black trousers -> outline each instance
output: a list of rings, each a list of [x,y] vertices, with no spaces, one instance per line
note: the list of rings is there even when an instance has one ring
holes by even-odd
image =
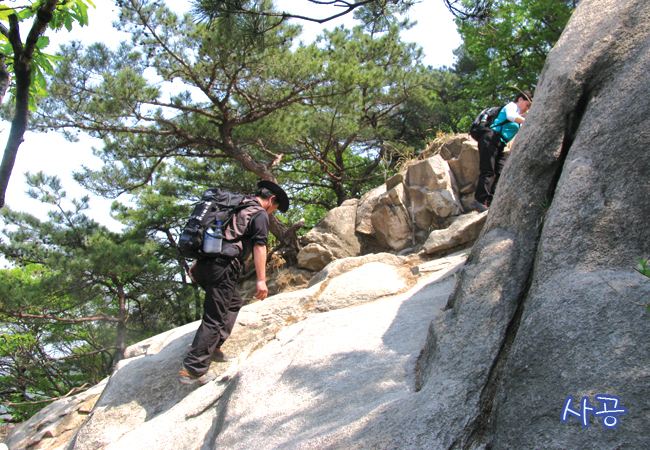
[[[209,359],[215,348],[220,347],[229,336],[234,326],[238,314],[243,304],[243,299],[236,289],[236,282],[240,273],[240,266],[239,261],[219,258],[215,260],[199,260],[194,272],[194,276],[199,285],[205,290],[204,311],[201,323],[196,333],[189,352],[182,363],[193,375],[202,375],[207,372],[210,363]]]
[[[505,145],[496,131],[488,131],[482,135],[478,142],[479,156],[480,157],[479,166],[480,174],[478,178],[475,194],[475,199],[479,202],[486,205],[490,204],[498,182],[505,161],[503,152]]]

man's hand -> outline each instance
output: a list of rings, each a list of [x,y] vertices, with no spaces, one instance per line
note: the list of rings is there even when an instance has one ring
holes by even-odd
[[[258,279],[257,284],[257,291],[254,297],[259,300],[263,300],[267,297],[268,293],[268,289],[265,281],[263,280],[259,281]]]

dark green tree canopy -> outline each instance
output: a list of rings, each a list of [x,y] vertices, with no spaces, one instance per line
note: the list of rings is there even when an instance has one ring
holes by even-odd
[[[16,267],[0,271],[0,318],[4,335],[0,342],[0,401],[10,404],[12,412],[17,417],[34,410],[30,403],[54,399],[74,390],[99,382],[122,357],[128,344],[197,319],[200,313],[199,290],[187,277],[187,266],[166,243],[165,226],[174,226],[167,215],[183,215],[165,205],[164,197],[154,192],[140,196],[139,203],[148,205],[149,209],[141,208],[137,226],[132,226],[122,233],[114,233],[87,217],[88,197],[68,200],[57,177],[38,174],[28,175],[31,196],[51,207],[47,220],[41,220],[29,213],[3,208],[0,216],[5,225],[0,243],[0,251]],[[123,220],[128,223],[136,218],[135,213],[124,213]]]
[[[121,161],[107,165],[100,178],[111,181],[102,186],[94,185],[97,192],[108,195],[132,188],[150,179],[157,166],[166,158],[178,156],[223,158],[234,160],[261,178],[272,179],[271,162],[251,154],[247,148],[255,140],[235,139],[238,128],[254,123],[281,108],[310,99],[314,95],[310,90],[324,79],[319,70],[321,63],[314,47],[302,47],[293,53],[290,48],[298,27],[282,26],[265,35],[263,42],[247,39],[236,20],[211,29],[193,22],[191,16],[180,18],[160,5],[125,1],[119,28],[132,34],[133,39],[114,52],[99,43],[85,49],[75,43],[63,49],[63,59],[53,79],[51,98],[44,107],[43,126],[67,130],[82,130],[105,140],[104,154],[107,161]]]
[[[515,2],[495,0],[489,14],[479,19],[474,18],[456,21],[463,43],[456,53],[458,59],[454,70],[462,77],[467,96],[473,99],[480,99],[484,102],[510,100],[517,91],[511,87],[534,90],[542,70],[548,53],[557,41],[577,4],[577,0],[519,0]]]
[[[323,207],[329,209],[381,182],[379,166],[403,147],[404,121],[415,122],[404,109],[408,99],[425,97],[431,74],[421,64],[422,51],[415,45],[402,42],[398,34],[410,24],[402,21],[380,32],[362,27],[351,30],[339,29],[326,33],[319,42],[308,45],[293,45],[301,30],[297,25],[280,24],[264,33],[263,38],[250,37],[246,30],[258,16],[234,15],[213,24],[197,23],[190,14],[181,18],[157,4],[132,0],[123,2],[120,29],[132,33],[132,40],[114,52],[99,43],[86,48],[77,43],[62,48],[62,60],[52,80],[51,95],[33,123],[38,127],[64,130],[72,139],[79,130],[105,140],[99,155],[106,161],[102,171],[81,173],[79,180],[95,193],[109,197],[150,185],[165,163],[193,181],[217,180],[221,187],[237,190],[255,185],[258,178],[280,181],[306,205],[321,198]],[[270,2],[258,2],[256,7],[270,9]],[[422,147],[422,125],[416,125]]]

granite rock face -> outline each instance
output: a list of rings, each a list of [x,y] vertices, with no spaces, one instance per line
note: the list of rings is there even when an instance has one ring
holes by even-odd
[[[227,423],[231,432],[249,435],[239,444],[243,448],[273,448],[259,424],[256,434],[246,430],[262,416],[267,426],[291,420],[308,425],[299,435],[327,436],[332,410],[323,415],[311,414],[312,422],[305,421],[303,415],[308,388],[294,390],[296,378],[324,383],[324,395],[335,396],[355,387],[354,408],[348,408],[345,421],[349,423],[359,420],[357,407],[369,411],[368,398],[374,397],[374,404],[391,401],[391,395],[377,397],[374,383],[391,383],[390,394],[405,395],[412,391],[414,380],[407,375],[413,371],[431,318],[439,313],[454,285],[453,275],[467,259],[464,253],[423,265],[420,277],[406,265],[407,260],[388,253],[336,260],[320,273],[319,280],[306,289],[274,296],[244,307],[224,350],[233,360],[228,364],[212,364],[210,371],[218,375],[217,381],[203,386],[185,386],[178,383],[178,369],[191,343],[198,321],[132,345],[108,381],[77,397],[60,400],[43,410],[29,422],[16,427],[7,441],[11,450],[24,448],[55,449],[133,449],[222,448],[229,439],[222,429]],[[282,427],[274,435],[274,440],[297,448],[301,446],[289,428]],[[257,412],[234,427],[232,423],[242,402]],[[275,398],[269,398],[258,391],[272,385]],[[338,398],[335,403],[352,405],[350,396]],[[284,398],[275,407],[263,410],[267,404],[276,402],[276,398]],[[330,410],[331,404],[322,404],[318,411]],[[338,373],[333,380],[321,377],[331,373]],[[284,411],[288,416],[277,416],[278,410]],[[86,415],[77,421],[80,412]],[[309,428],[317,423],[318,430]],[[310,366],[309,361],[321,367]],[[259,392],[251,395],[249,389]]]
[[[401,434],[379,433],[394,443],[408,439],[420,448],[500,448],[510,449],[559,448],[606,449],[649,447],[650,398],[645,394],[650,374],[650,313],[620,296],[612,287],[630,299],[648,299],[650,287],[633,269],[637,258],[650,255],[650,205],[648,201],[650,164],[647,151],[650,108],[646,102],[636,109],[620,98],[640,98],[650,89],[650,12],[645,1],[582,0],[548,59],[530,112],[512,150],[485,225],[444,314],[433,320],[420,365],[420,381],[425,398],[436,398],[437,405],[425,416],[420,409],[411,419],[428,424]],[[597,393],[617,396],[628,411],[615,431],[607,429],[592,414],[590,427],[584,430],[575,416],[561,424],[560,415],[567,396],[575,398],[574,409],[585,395],[596,408],[604,406],[593,398]],[[383,442],[379,436],[371,442]]]
[[[407,209],[407,200],[403,184],[400,183],[380,196],[378,205],[373,210],[371,218],[371,223],[374,230],[375,236],[381,245],[386,248],[396,250],[400,250],[408,246],[412,241],[412,231],[413,225]]]
[[[386,192],[387,185],[382,183],[382,185],[371,190],[362,196],[357,207],[356,224],[356,232],[365,235],[374,236],[375,232],[372,226],[371,220],[373,209],[377,205],[380,196]]]
[[[628,99],[644,98],[650,87],[650,12],[645,1],[582,0],[548,59],[531,110],[513,147],[485,225],[444,312],[434,318],[416,371],[418,394],[378,408],[368,422],[345,441],[349,448],[516,449],[561,448],[601,449],[650,448],[650,398],[646,392],[650,377],[650,312],[627,299],[645,303],[650,296],[650,283],[635,271],[636,259],[650,256],[650,205],[648,201],[650,164],[647,150],[650,139],[650,107],[646,101],[634,107]],[[572,408],[580,411],[579,400],[586,396],[595,411],[606,406],[594,397],[599,394],[618,397],[627,413],[619,416],[620,426],[614,430],[605,428],[601,418],[591,414],[588,429],[573,416],[564,424],[559,420],[567,397],[575,398]],[[328,448],[345,448],[340,443]]]
[[[41,410],[27,421],[14,428],[10,434],[2,441],[7,447],[0,446],[0,450],[29,448],[30,449],[49,450],[60,449],[67,445],[81,426],[88,418],[107,383],[107,378],[100,383],[81,393],[60,400]]]
[[[474,140],[469,140],[461,143],[461,150],[458,157],[449,160],[448,163],[457,183],[458,190],[463,194],[475,191],[476,187],[476,182],[480,173],[479,168],[479,158],[478,145]]]

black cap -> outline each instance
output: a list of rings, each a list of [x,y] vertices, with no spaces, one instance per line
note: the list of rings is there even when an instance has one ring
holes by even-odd
[[[259,189],[265,188],[272,192],[275,196],[279,204],[278,208],[280,212],[284,213],[288,210],[289,206],[289,200],[287,195],[283,189],[277,184],[267,180],[260,180],[257,185]]]

